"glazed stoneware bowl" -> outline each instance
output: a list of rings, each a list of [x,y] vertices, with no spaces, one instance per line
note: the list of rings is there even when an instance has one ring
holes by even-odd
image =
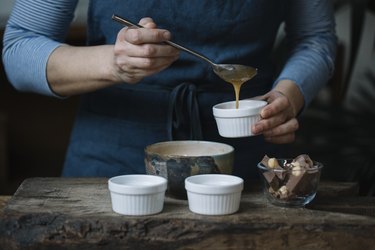
[[[187,199],[187,196],[184,182],[187,177],[200,174],[232,174],[234,157],[234,149],[232,146],[222,143],[206,141],[185,141],[171,141],[161,142],[150,145],[145,148],[145,158],[146,174],[161,176],[168,180],[167,195],[180,199]]]

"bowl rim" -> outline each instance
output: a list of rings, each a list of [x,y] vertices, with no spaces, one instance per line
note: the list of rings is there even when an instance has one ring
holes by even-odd
[[[211,157],[216,156],[220,156],[224,155],[231,154],[235,151],[234,147],[230,145],[225,143],[212,141],[198,140],[175,140],[173,141],[164,141],[158,142],[148,145],[144,148],[144,152],[147,154],[152,154],[163,155],[163,157],[176,157],[183,158],[202,157],[209,156]],[[181,144],[192,144],[201,145],[206,144],[215,145],[219,145],[223,146],[223,147],[228,150],[218,152],[218,153],[203,154],[199,155],[193,155],[171,154],[172,153],[164,154],[160,154],[160,153],[153,150],[153,148],[162,145],[172,145],[177,143]]]
[[[238,109],[235,108],[235,101],[232,101],[220,103],[213,106],[212,110],[215,117],[225,118],[240,117],[244,117],[249,116],[258,115],[263,107],[267,105],[267,102],[263,100],[244,99],[239,101],[240,108]],[[229,106],[227,105],[233,106],[233,108],[225,108],[225,106]],[[241,104],[246,105],[245,107],[241,107]]]
[[[262,162],[260,162],[257,164],[257,168],[265,171],[280,172],[291,172],[294,170],[290,169],[274,169],[266,167]],[[307,172],[319,170],[320,171],[324,166],[321,162],[313,160],[313,166],[317,166],[317,168],[308,169],[304,170],[307,171]],[[290,158],[276,158],[279,162],[279,160],[284,161],[290,162],[294,159]]]
[[[185,178],[185,189],[189,192],[211,195],[212,194],[227,194],[239,192],[243,191],[244,184],[244,180],[240,177],[232,175],[224,174],[198,174],[200,175],[195,175]],[[211,183],[213,182],[213,178],[216,178],[216,181],[220,181],[220,184],[207,184],[201,183],[207,180]]]
[[[131,195],[146,194],[151,194],[158,193],[166,191],[167,187],[167,179],[161,176],[142,174],[130,174],[126,175],[122,175],[111,177],[108,181],[108,187],[110,191],[115,193]],[[131,181],[127,183],[126,181]]]

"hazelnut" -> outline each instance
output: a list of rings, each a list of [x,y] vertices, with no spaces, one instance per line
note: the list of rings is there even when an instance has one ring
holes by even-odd
[[[304,169],[298,164],[294,165],[293,163],[292,167],[293,165],[292,170],[292,175],[295,176],[300,176],[304,171]]]
[[[286,186],[284,185],[283,187],[282,185],[278,191],[280,194],[281,195],[286,195],[288,192],[288,190]]]
[[[279,164],[276,158],[270,158],[267,163],[269,168],[274,168],[279,167]]]
[[[288,199],[289,195],[289,191],[287,187],[284,185],[285,186],[281,186],[279,190],[277,192],[277,196],[275,196],[281,199]]]

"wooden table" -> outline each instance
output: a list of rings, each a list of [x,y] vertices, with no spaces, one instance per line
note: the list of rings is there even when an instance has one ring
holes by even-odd
[[[167,197],[162,213],[151,216],[123,216],[112,212],[110,197],[105,178],[34,178],[25,180],[14,195],[10,198],[2,197],[5,204],[0,210],[0,249],[148,249],[307,249],[375,249],[375,197],[357,197],[357,186],[352,183],[321,183],[317,197],[308,208],[283,208],[270,205],[264,198],[258,187],[250,187],[243,193],[239,212],[233,215],[219,216],[203,216],[190,212],[186,200],[178,200]]]

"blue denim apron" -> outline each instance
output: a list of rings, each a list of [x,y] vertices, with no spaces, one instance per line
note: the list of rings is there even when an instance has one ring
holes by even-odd
[[[280,156],[283,147],[266,143],[262,136],[234,139],[219,137],[211,106],[221,102],[234,100],[233,87],[216,76],[208,64],[182,52],[180,58],[169,68],[134,85],[124,84],[111,87],[91,93],[83,95],[72,133],[62,176],[103,176],[108,177],[123,174],[145,173],[144,148],[148,145],[159,141],[192,139],[222,142],[235,146],[234,174],[247,179],[256,177],[256,163],[260,161],[265,154]],[[117,0],[103,1],[90,1],[88,24],[88,45],[114,44],[118,31],[123,27],[111,20],[112,14],[117,14],[137,23],[142,17],[152,17],[159,27],[170,30],[174,41],[185,45],[205,55],[217,63],[234,63],[254,66],[258,68],[259,74],[241,88],[241,99],[248,98],[266,93],[271,88],[274,77],[270,56],[276,32],[283,19],[283,1],[277,0],[229,1],[225,0],[207,1],[197,0],[183,1],[161,0],[157,1],[143,0],[121,1]]]

